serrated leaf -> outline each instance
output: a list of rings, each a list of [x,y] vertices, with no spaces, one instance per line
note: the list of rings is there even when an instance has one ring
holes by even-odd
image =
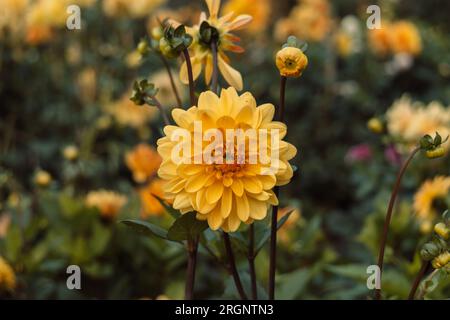
[[[120,222],[130,227],[139,233],[150,236],[156,236],[163,239],[168,239],[166,230],[160,227],[148,222],[139,220],[122,220]]]
[[[195,212],[191,212],[180,216],[178,219],[177,218],[169,229],[167,233],[167,239],[174,241],[181,241],[191,239],[193,239],[199,235],[209,227],[206,221],[197,220]]]

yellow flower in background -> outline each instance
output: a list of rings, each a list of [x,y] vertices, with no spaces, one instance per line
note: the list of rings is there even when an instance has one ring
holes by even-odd
[[[338,32],[335,36],[335,41],[338,52],[341,57],[345,57],[349,56],[352,52],[352,48],[353,44],[352,39],[350,35],[346,33],[341,31],[342,32]]]
[[[172,199],[174,208],[184,213],[196,210],[198,219],[207,221],[211,229],[216,230],[220,228],[228,232],[236,231],[242,222],[250,223],[254,220],[261,220],[266,217],[269,206],[278,204],[278,199],[272,190],[274,186],[287,184],[293,176],[293,170],[288,161],[294,157],[297,151],[294,146],[282,140],[286,134],[288,128],[282,123],[273,121],[275,109],[273,105],[267,104],[257,106],[254,97],[248,92],[239,96],[235,88],[231,87],[222,91],[220,97],[210,91],[201,93],[197,105],[187,110],[175,109],[171,112],[177,126],[167,126],[163,129],[166,136],[158,140],[158,151],[163,159],[158,175],[167,182],[164,188],[166,199]],[[204,131],[210,130],[224,132],[228,129],[234,129],[279,130],[279,159],[275,162],[279,164],[277,172],[264,172],[272,164],[250,163],[248,150],[246,150],[245,159],[236,159],[236,153],[231,164],[227,164],[225,159],[223,164],[195,163],[194,156],[187,155],[187,159],[192,160],[190,165],[185,162],[177,163],[172,159],[172,153],[178,142],[171,140],[173,132],[182,128],[191,132],[192,145],[194,142],[194,124],[196,120],[200,122]],[[216,155],[220,157],[228,154],[228,148],[238,148],[235,138],[234,145],[225,144],[221,146],[222,154]],[[258,150],[258,154],[264,153],[271,154],[269,143],[266,144],[267,150]],[[207,145],[202,145],[202,154],[207,153]]]
[[[128,17],[137,18],[144,17],[148,15],[157,8],[166,2],[165,0],[107,0],[103,0],[102,3],[103,10],[107,16],[116,17]]]
[[[330,7],[328,0],[301,0],[298,5],[293,8],[287,18],[281,19],[278,21],[275,27],[275,37],[277,41],[281,42],[285,40],[289,35],[293,35],[302,40],[315,42],[322,41],[330,31],[332,26]]]
[[[188,33],[192,35],[194,40],[189,49],[190,53],[194,80],[198,78],[203,68],[205,71],[205,81],[208,85],[211,80],[213,69],[213,58],[211,50],[208,46],[202,43],[199,38],[199,32],[200,26],[203,21],[207,21],[211,26],[217,29],[219,33],[218,58],[218,66],[221,74],[227,83],[235,88],[239,91],[243,89],[243,82],[241,74],[229,65],[229,59],[224,52],[229,51],[240,53],[245,50],[236,44],[240,39],[230,32],[246,27],[251,22],[252,17],[248,15],[240,15],[232,19],[233,15],[232,13],[219,17],[220,0],[206,0],[209,11],[209,18],[206,17],[206,13],[202,12],[199,24],[193,27],[187,29]],[[181,65],[180,74],[180,79],[184,84],[188,84],[188,75],[186,61]]]
[[[150,83],[154,83],[158,89],[156,97],[163,107],[171,108],[175,107],[182,107],[177,105],[177,101],[175,96],[171,85],[170,78],[166,70],[160,70],[151,75],[149,81]],[[185,96],[186,91],[186,87],[182,85],[182,84],[178,78],[174,77],[174,82],[181,99]]]
[[[1,12],[0,17],[0,40],[5,34],[7,29],[10,36],[15,37],[21,33],[24,26],[20,21],[22,20],[25,13],[29,4],[29,0],[2,0],[0,3]]]
[[[52,180],[52,176],[46,171],[42,170],[39,170],[35,175],[34,180],[35,184],[41,187],[45,187],[49,185],[50,184]]]
[[[77,85],[80,92],[80,97],[82,101],[86,103],[93,102],[95,99],[97,91],[97,72],[93,67],[89,67],[84,69],[78,74],[77,79]]]
[[[297,208],[289,207],[283,207],[285,208],[280,208],[278,214],[278,221],[284,217],[284,216],[290,212],[292,212],[289,217],[278,231],[278,237],[283,244],[288,244],[290,241],[290,237],[289,233],[296,225],[301,217],[301,213],[300,212]]]
[[[14,271],[10,265],[0,256],[0,292],[3,291],[13,291],[16,287],[16,277]]]
[[[115,218],[119,213],[122,208],[126,203],[127,199],[125,196],[115,192],[107,190],[90,191],[86,197],[85,202],[88,207],[97,208],[99,211],[102,217],[110,219]]]
[[[413,55],[416,55],[420,53],[422,49],[421,37],[419,32],[415,25],[410,22],[406,21],[399,21],[392,26],[391,35],[391,45],[393,53],[405,53]]]
[[[162,215],[165,211],[164,207],[163,207],[158,199],[164,199],[164,193],[163,189],[165,182],[159,179],[153,179],[153,180],[144,187],[143,187],[138,190],[142,205],[141,216],[144,220],[145,219],[151,216],[157,216]]]
[[[125,161],[128,168],[132,171],[134,180],[139,183],[143,183],[155,175],[160,165],[162,160],[160,156],[153,147],[143,143],[136,146],[132,151],[128,152],[125,156]]]
[[[277,53],[276,58],[276,65],[279,70],[281,75],[285,77],[299,77],[307,66],[308,64],[308,59],[301,49],[293,47],[285,47]]]
[[[105,111],[113,117],[119,125],[131,127],[135,129],[140,129],[146,125],[159,114],[157,108],[150,108],[146,107],[138,106],[133,102],[129,98],[131,94],[127,92],[122,98],[117,101],[110,104],[105,107]]]
[[[71,146],[68,146],[63,149],[63,155],[66,160],[73,161],[77,159],[79,154],[79,148],[73,145],[69,145]]]
[[[244,1],[240,0],[229,0],[224,6],[223,10],[224,14],[233,13],[237,15],[243,14],[247,14],[253,17],[252,23],[248,26],[247,31],[255,34],[259,34],[264,32],[268,25],[268,20],[270,16],[271,10],[271,0],[248,0]]]
[[[438,212],[433,208],[433,202],[439,199],[447,197],[449,195],[450,187],[450,177],[446,176],[438,176],[433,179],[425,181],[418,190],[414,196],[414,202],[413,206],[415,212],[419,218],[425,221],[432,221],[438,216]]]
[[[417,102],[413,102],[409,96],[405,95],[396,100],[386,114],[387,127],[389,134],[393,136],[399,140],[400,146],[404,146],[408,149],[414,147],[423,136],[427,134],[434,135],[437,131],[444,137],[450,134],[450,109],[443,106],[438,102],[432,102],[427,105]],[[447,149],[449,148],[449,143],[442,146]]]

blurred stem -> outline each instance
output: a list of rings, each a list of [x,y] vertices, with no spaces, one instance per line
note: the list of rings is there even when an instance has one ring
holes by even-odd
[[[190,58],[189,53],[187,49],[184,49],[183,52],[184,57],[186,62],[188,74],[189,84],[190,94],[190,98],[191,106],[195,106],[197,103],[196,104],[195,89],[195,85],[193,77],[192,67]]]
[[[217,93],[218,87],[218,54],[217,43],[213,41],[211,44],[212,55],[213,57],[213,70],[212,75],[211,90],[215,93]]]
[[[175,84],[173,76],[171,71],[170,66],[166,58],[161,54],[159,54],[160,57],[167,71],[170,81],[172,89],[177,101],[179,107],[182,107],[182,102],[179,95],[178,91]]]
[[[418,288],[423,278],[424,277],[429,265],[429,262],[427,261],[422,261],[422,264],[420,269],[414,281],[408,297],[408,300],[414,300],[415,295]]]
[[[170,122],[168,117],[167,116],[163,107],[159,101],[154,95],[153,97],[152,95],[151,100],[145,99],[146,103],[151,106],[155,105],[155,107],[157,107],[162,115],[165,125],[170,125]]]
[[[242,300],[248,300],[247,296],[243,288],[240,278],[239,274],[236,267],[234,256],[231,245],[230,239],[228,233],[224,232],[222,232],[226,252],[228,260],[229,268],[230,271],[232,275],[237,290]]]
[[[420,149],[420,147],[416,147],[411,153],[407,159],[402,166],[398,174],[389,202],[385,221],[382,236],[380,245],[380,249],[378,259],[378,265],[380,272],[380,285],[381,283],[382,273],[383,269],[384,255],[390,223],[396,198],[400,188],[402,178],[408,166],[414,157]],[[376,290],[376,297],[375,295],[376,300],[381,300],[381,288]]]
[[[273,206],[272,209],[271,226],[270,249],[269,275],[269,300],[275,300],[275,282],[276,260],[276,252],[277,232],[278,210],[278,206]],[[280,104],[279,109],[277,115],[278,120],[282,122],[284,120],[285,98],[285,93],[287,78],[282,75],[280,83]],[[277,198],[279,198],[279,188],[275,186],[274,191]]]
[[[255,258],[256,258],[254,250],[254,237],[255,239],[254,223],[251,223],[249,229],[249,243],[248,258],[250,274],[251,279],[252,299],[254,300],[258,299],[257,292],[257,283],[255,267]]]
[[[197,259],[198,241],[199,241],[198,237],[194,239],[190,239],[187,241],[188,261],[187,272],[186,277],[185,296],[185,300],[193,300],[193,294],[195,279],[196,263]]]

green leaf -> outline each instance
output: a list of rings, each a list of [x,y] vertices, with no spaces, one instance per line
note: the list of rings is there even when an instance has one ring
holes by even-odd
[[[168,234],[166,230],[160,227],[145,221],[139,220],[122,220],[120,222],[130,227],[139,233],[150,236],[156,236],[163,239],[168,239]]]
[[[197,220],[195,212],[191,212],[183,215],[176,219],[172,225],[169,229],[167,233],[167,239],[175,241],[181,241],[191,239],[193,239],[209,227],[206,221]]]
[[[278,278],[277,295],[277,299],[287,300],[291,300],[297,298],[305,289],[311,278],[311,271],[307,269],[301,269],[295,271],[288,274],[280,275]]]
[[[258,237],[257,235],[257,240],[258,238],[260,239],[255,242],[257,243],[255,251],[256,254],[261,250],[270,237],[271,230],[270,227],[269,227],[264,230],[263,229],[263,234]],[[279,230],[288,219],[292,213],[295,209],[292,209],[280,219],[279,220],[277,224],[277,230]]]
[[[174,209],[172,206],[168,205],[166,201],[158,197],[157,195],[153,194],[152,194],[159,202],[164,208],[174,219],[178,219],[181,216],[178,210]]]

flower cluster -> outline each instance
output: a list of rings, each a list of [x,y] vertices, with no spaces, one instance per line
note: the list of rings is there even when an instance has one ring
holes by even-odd
[[[385,56],[391,53],[396,54],[401,54],[418,55],[422,50],[422,43],[420,33],[414,24],[408,21],[399,21],[394,23],[384,22],[380,29],[373,29],[368,31],[369,44],[374,53],[381,56]]]

